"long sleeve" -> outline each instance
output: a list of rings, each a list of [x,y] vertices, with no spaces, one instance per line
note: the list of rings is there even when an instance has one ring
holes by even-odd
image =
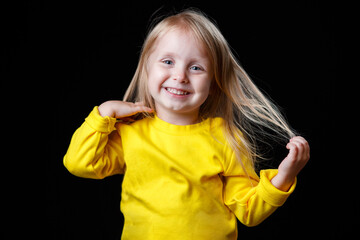
[[[121,137],[115,127],[116,119],[108,117],[103,117],[99,114],[97,106],[93,110],[85,120],[81,127],[77,129],[72,138],[67,152],[64,157],[63,162],[68,171],[77,176],[87,178],[101,179],[111,175],[123,173],[124,169],[124,165]]]
[[[283,205],[289,195],[294,191],[296,184],[296,180],[287,192],[284,192],[278,189],[271,184],[271,180],[277,173],[277,169],[260,170],[260,179],[253,169],[247,165],[246,168],[247,175],[239,163],[233,157],[224,175],[225,179],[224,198],[225,203],[245,226],[254,226],[259,224],[275,211],[278,207]]]

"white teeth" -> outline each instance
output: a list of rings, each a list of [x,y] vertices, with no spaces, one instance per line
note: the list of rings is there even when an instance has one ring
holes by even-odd
[[[178,95],[186,95],[190,93],[183,91],[181,91],[176,89],[170,88],[165,88],[168,92]]]

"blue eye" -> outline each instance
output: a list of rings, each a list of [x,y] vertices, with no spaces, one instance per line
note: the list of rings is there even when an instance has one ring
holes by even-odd
[[[195,71],[202,70],[200,67],[197,66],[193,66],[189,68],[192,70],[197,70]]]
[[[171,65],[174,63],[170,60],[164,60],[162,61],[164,64]]]

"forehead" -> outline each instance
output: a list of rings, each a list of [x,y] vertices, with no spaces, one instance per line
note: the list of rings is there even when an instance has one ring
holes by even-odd
[[[196,56],[200,58],[208,58],[206,50],[204,45],[195,35],[192,31],[188,30],[175,28],[176,29],[171,29],[166,32],[159,37],[154,44],[152,51],[154,53],[161,54],[166,52],[184,56],[192,56],[192,57]]]

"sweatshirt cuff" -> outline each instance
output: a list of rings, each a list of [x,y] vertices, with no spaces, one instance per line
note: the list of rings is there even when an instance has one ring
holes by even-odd
[[[269,170],[264,170],[260,171],[260,181],[258,187],[258,191],[259,195],[263,198],[263,200],[273,206],[278,207],[283,205],[290,194],[294,191],[297,181],[296,177],[295,180],[287,192],[282,191],[273,186],[271,182],[271,179],[277,175],[278,171],[277,169],[267,169]]]
[[[85,120],[85,121],[90,127],[99,132],[107,133],[111,133],[115,128],[116,118],[113,118],[108,116],[102,117],[99,112],[98,110],[98,106],[95,106],[91,113],[89,115]]]

